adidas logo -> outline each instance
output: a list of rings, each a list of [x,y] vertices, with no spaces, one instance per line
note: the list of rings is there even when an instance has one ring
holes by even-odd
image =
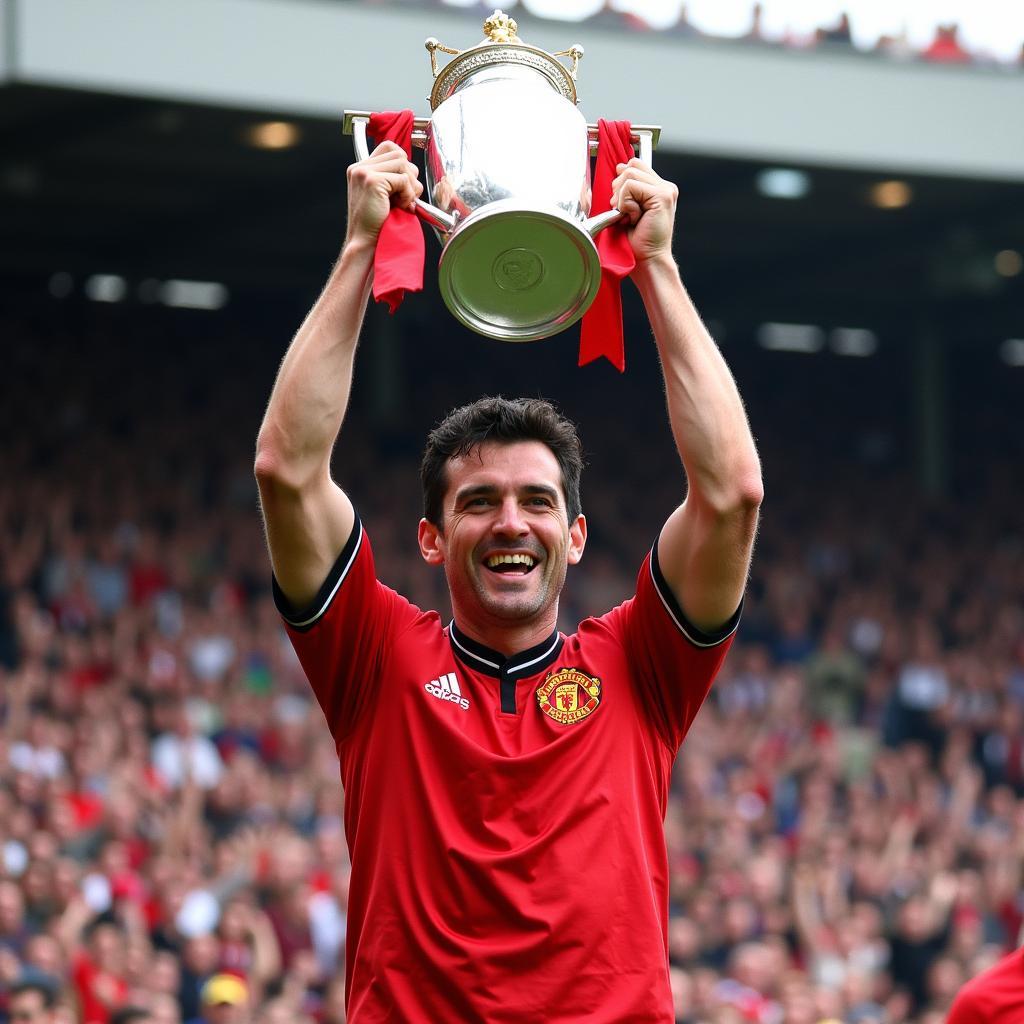
[[[469,701],[462,695],[455,673],[448,673],[437,679],[432,680],[424,685],[426,691],[437,698],[458,705],[464,710],[469,710]]]

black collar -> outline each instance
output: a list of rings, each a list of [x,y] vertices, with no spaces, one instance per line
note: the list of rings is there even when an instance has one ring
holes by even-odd
[[[557,629],[542,642],[531,648],[508,657],[470,638],[458,628],[453,619],[449,627],[449,637],[452,650],[457,658],[476,671],[502,679],[527,677],[540,672],[556,660],[565,641]]]

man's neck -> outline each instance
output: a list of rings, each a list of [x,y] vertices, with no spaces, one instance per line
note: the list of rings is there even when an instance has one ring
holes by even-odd
[[[475,618],[455,609],[454,620],[460,632],[471,639],[503,655],[507,658],[538,645],[548,639],[554,631],[557,618],[557,605],[541,617],[527,621],[510,621],[488,618]]]

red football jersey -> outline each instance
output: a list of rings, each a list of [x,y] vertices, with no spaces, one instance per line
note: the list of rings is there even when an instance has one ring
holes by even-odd
[[[274,587],[287,629],[336,741],[346,797],[345,823],[352,864],[348,913],[347,996],[351,1024],[382,1022],[634,1022],[673,1022],[667,955],[668,871],[663,825],[674,757],[729,647],[739,614],[716,636],[704,634],[687,623],[651,556],[644,561],[633,598],[567,637],[556,632],[535,647],[508,658],[474,641],[432,612],[424,613],[376,580],[370,544],[359,522],[312,607],[297,614]]]
[[[954,1001],[947,1019],[947,1024],[1020,1024],[1024,1019],[1024,950],[1019,949],[965,984]]]

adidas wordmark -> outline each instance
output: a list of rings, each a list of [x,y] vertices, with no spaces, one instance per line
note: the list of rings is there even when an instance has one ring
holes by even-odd
[[[469,710],[469,701],[462,695],[455,673],[448,673],[423,685],[427,692],[439,699],[453,703],[465,710]]]

